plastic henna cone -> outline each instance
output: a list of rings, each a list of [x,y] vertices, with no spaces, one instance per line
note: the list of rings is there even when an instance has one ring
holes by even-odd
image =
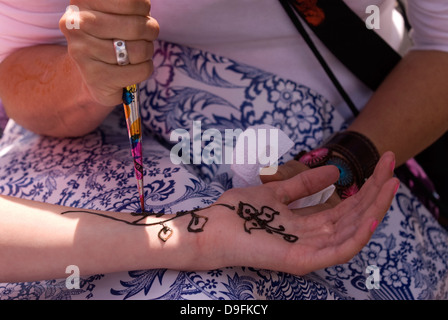
[[[145,212],[144,187],[143,178],[143,165],[142,142],[142,129],[139,102],[139,85],[135,84],[127,87],[123,89],[123,103],[127,126],[134,166],[135,175],[137,180],[137,185],[141,209],[141,213]]]

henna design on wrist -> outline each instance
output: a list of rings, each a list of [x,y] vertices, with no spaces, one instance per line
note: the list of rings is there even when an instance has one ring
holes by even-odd
[[[189,211],[183,211],[179,212],[174,216],[158,222],[150,223],[141,222],[148,217],[154,217],[159,218],[165,215],[162,213],[152,213],[148,212],[140,213],[131,213],[131,215],[137,217],[134,221],[130,221],[111,216],[101,213],[83,210],[70,210],[61,213],[62,215],[76,213],[88,214],[97,216],[134,226],[150,227],[158,225],[162,227],[158,233],[159,239],[165,242],[172,236],[174,232],[166,223],[185,216],[190,215],[191,219],[186,230],[191,233],[196,233],[203,232],[209,218],[196,213],[211,207],[194,209]],[[211,206],[221,206],[236,212],[238,216],[244,220],[244,231],[251,234],[253,230],[264,230],[270,234],[278,234],[282,236],[284,240],[291,243],[295,242],[299,239],[297,236],[285,233],[286,228],[282,225],[272,226],[272,222],[280,213],[272,208],[267,206],[263,206],[258,211],[253,205],[239,201],[238,207],[226,204],[214,204]]]
[[[172,236],[174,231],[164,224],[168,222],[184,216],[190,215],[191,219],[187,228],[188,232],[194,233],[198,233],[203,231],[205,226],[208,221],[208,217],[202,216],[195,213],[201,211],[207,208],[200,208],[188,211],[183,211],[179,212],[174,216],[159,222],[151,223],[145,223],[141,221],[148,217],[154,217],[158,218],[163,216],[163,213],[153,213],[149,212],[139,213],[129,213],[133,216],[139,217],[133,221],[129,221],[104,214],[101,213],[83,210],[71,210],[60,213],[63,215],[73,213],[84,213],[101,217],[124,223],[129,225],[147,227],[160,225],[162,227],[158,234],[159,239],[165,242]]]

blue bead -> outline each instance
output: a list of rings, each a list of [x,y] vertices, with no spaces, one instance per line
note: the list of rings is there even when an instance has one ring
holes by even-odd
[[[331,157],[327,162],[328,165],[332,165],[336,166],[339,170],[340,174],[337,184],[341,186],[349,186],[353,184],[354,182],[354,175],[352,170],[349,165],[344,159],[336,157]]]

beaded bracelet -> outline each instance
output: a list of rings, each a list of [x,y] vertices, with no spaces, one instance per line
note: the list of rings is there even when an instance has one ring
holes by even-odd
[[[371,176],[380,157],[376,148],[372,142],[366,137],[358,132],[350,131],[344,131],[334,135],[321,147],[309,152],[303,151],[296,156],[295,159],[311,168],[327,165],[334,165],[339,169],[340,175],[338,181],[335,183],[336,189],[341,199],[345,199],[357,193],[367,179]]]

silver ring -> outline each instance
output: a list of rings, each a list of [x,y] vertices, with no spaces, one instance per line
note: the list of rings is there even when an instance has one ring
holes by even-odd
[[[126,65],[130,63],[127,50],[126,48],[126,44],[124,40],[113,40],[114,47],[115,49],[116,57],[118,65],[122,65],[120,66]]]

